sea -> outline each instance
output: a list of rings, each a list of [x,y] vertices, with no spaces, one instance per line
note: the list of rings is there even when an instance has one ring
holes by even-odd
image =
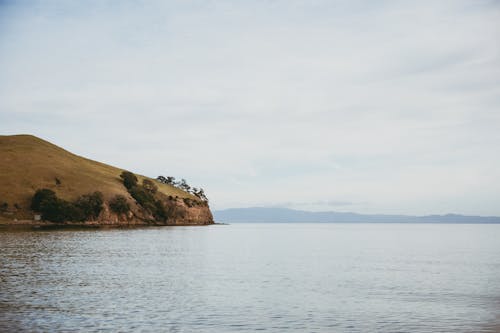
[[[0,332],[343,332],[500,332],[500,224],[337,224],[295,223],[263,224],[239,223],[226,225],[159,227],[128,229],[41,230],[37,231],[0,230]]]

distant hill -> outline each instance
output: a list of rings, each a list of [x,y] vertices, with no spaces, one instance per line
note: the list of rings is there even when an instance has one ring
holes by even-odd
[[[30,209],[31,199],[37,189],[46,188],[52,190],[62,199],[72,201],[82,195],[98,191],[102,192],[105,202],[117,195],[122,195],[128,198],[132,207],[137,211],[137,206],[120,179],[120,175],[124,170],[79,156],[69,152],[51,143],[31,135],[14,135],[10,136],[0,136],[0,205],[6,205],[7,209],[0,214],[1,219],[33,219],[33,213]],[[176,187],[158,182],[145,176],[137,175],[140,183],[144,179],[151,179],[158,188],[158,192],[165,196],[178,197],[181,202],[184,197],[195,201],[199,200],[197,197]],[[205,215],[211,218],[211,214]]]
[[[229,223],[247,222],[250,223],[500,223],[500,217],[465,216],[453,214],[441,215],[416,216],[396,215],[371,215],[328,211],[326,212],[314,212],[280,208],[251,207],[253,208],[237,208],[214,211],[213,214],[216,222]]]

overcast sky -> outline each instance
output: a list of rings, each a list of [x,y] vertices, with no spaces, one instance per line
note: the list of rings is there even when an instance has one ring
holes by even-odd
[[[148,176],[171,175],[205,188],[214,209],[256,206],[276,206],[300,209],[413,214],[450,213],[500,215],[500,2],[496,1],[237,1],[42,1],[0,2],[0,134],[28,133],[40,136],[75,153]]]

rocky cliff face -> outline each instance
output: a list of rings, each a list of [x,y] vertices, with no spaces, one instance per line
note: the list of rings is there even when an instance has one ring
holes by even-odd
[[[86,225],[105,225],[110,226],[115,225],[119,226],[148,225],[206,225],[214,223],[212,213],[207,205],[199,205],[188,206],[182,199],[177,199],[164,202],[168,212],[168,217],[166,221],[161,221],[155,220],[151,214],[135,204],[127,214],[118,214],[113,212],[109,207],[107,203],[103,204],[103,209],[96,221],[90,221],[83,223]]]
[[[208,206],[204,204],[200,205],[201,204],[189,206],[182,200],[177,199],[176,201],[170,202],[168,207],[170,214],[167,220],[167,225],[189,225],[208,224],[212,224],[214,223],[212,214]]]

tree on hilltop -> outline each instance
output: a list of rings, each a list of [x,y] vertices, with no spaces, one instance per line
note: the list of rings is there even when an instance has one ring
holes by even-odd
[[[167,184],[167,180],[166,177],[165,177],[161,175],[157,177],[156,180],[161,183],[166,184]]]

